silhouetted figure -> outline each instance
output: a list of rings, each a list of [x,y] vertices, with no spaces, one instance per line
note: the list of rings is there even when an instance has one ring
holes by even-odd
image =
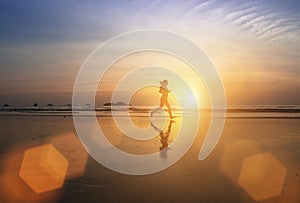
[[[169,121],[168,130],[165,132],[157,127],[151,122],[151,126],[160,133],[160,138],[161,146],[159,148],[160,153],[160,157],[164,158],[162,159],[167,159],[167,153],[168,149],[171,149],[168,147],[169,143],[169,137],[171,132],[172,124],[176,121],[171,121],[173,120]],[[165,149],[167,150],[164,150]]]
[[[151,110],[151,116],[152,118],[153,114],[160,110],[162,110],[163,106],[166,106],[167,107],[170,119],[175,118],[172,114],[171,107],[168,100],[168,95],[170,91],[167,86],[168,86],[168,80],[164,79],[166,80],[161,81],[160,84],[161,84],[159,92],[160,93],[162,94],[160,101],[160,106],[158,108]]]

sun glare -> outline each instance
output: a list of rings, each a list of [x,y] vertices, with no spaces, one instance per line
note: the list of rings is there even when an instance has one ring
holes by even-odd
[[[113,92],[120,80],[130,72],[137,68],[145,67],[146,64],[149,68],[132,75],[132,80],[129,80],[126,84],[126,88],[120,88],[122,94],[126,94],[130,91],[135,93],[130,102],[131,105],[151,106],[156,105],[159,98],[158,88],[160,80],[169,79],[169,87],[171,95],[176,88],[177,92],[176,97],[185,99],[188,101],[192,101],[194,95],[199,105],[209,105],[209,95],[205,83],[193,69],[192,67],[177,57],[163,53],[148,51],[150,52],[144,52],[132,54],[125,57],[114,63],[102,78],[98,86],[98,91],[97,100],[105,100],[105,102],[109,102]],[[137,80],[144,80],[151,81],[153,85],[153,88],[148,87],[142,91],[138,91],[138,89],[143,87],[136,86]],[[182,87],[180,83],[179,78],[192,90],[193,96],[191,95],[186,95],[187,90]],[[163,67],[158,73],[154,67]],[[170,104],[173,99],[170,96]],[[173,73],[174,77],[169,73]]]

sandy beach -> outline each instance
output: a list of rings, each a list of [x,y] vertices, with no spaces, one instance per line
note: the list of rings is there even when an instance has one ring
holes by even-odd
[[[179,1],[146,0],[106,1],[99,0],[79,1],[22,1],[0,0],[0,203],[300,203],[300,0],[227,0],[195,0]]]
[[[0,202],[139,202],[233,202],[296,203],[300,201],[300,119],[274,118],[227,118],[223,134],[217,146],[211,155],[203,161],[198,161],[198,154],[207,130],[208,118],[203,118],[200,127],[199,133],[192,147],[184,157],[168,169],[154,174],[142,176],[132,176],[117,173],[104,167],[90,157],[82,146],[75,132],[72,117],[70,116],[2,115],[0,119],[1,136],[0,143]],[[62,185],[52,189],[45,189],[40,193],[35,191],[24,176],[21,172],[25,167],[24,160],[25,152],[40,146],[48,146],[50,143],[55,152],[63,155],[68,164],[68,168],[62,179]],[[97,117],[102,130],[110,132],[109,139],[115,146],[130,153],[142,154],[156,152],[173,141],[173,135],[179,122],[174,122],[169,140],[165,143],[159,135],[146,143],[133,142],[119,133],[111,117]],[[145,118],[138,118],[136,125],[146,126],[149,121]],[[160,154],[162,160],[168,158],[166,154]],[[173,153],[171,148],[167,153]],[[41,184],[39,189],[44,189]]]

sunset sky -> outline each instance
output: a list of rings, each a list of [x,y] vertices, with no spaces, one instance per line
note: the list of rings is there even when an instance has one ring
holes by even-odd
[[[300,104],[300,81],[300,4],[299,0],[249,1],[238,0],[226,1],[219,0],[203,1],[161,1],[157,0],[149,1],[48,1],[27,1],[1,0],[0,8],[0,107],[4,104],[17,105],[31,105],[35,102],[42,104],[52,103],[60,105],[70,103],[73,86],[76,75],[87,56],[102,42],[121,33],[142,29],[159,29],[168,30],[186,36],[206,52],[219,71],[224,83],[228,105],[267,104]]]

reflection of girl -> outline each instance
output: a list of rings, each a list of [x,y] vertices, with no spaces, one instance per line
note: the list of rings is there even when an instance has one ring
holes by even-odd
[[[151,111],[151,118],[153,114],[159,110],[162,110],[163,106],[166,106],[168,109],[169,116],[171,119],[176,117],[174,117],[172,116],[171,107],[168,100],[168,94],[170,91],[167,86],[168,86],[168,80],[164,79],[166,80],[160,81],[161,86],[160,87],[159,93],[163,94],[162,95],[160,101],[160,107]]]
[[[172,148],[169,147],[169,137],[171,133],[172,125],[175,121],[170,120],[169,122],[168,129],[167,131],[163,131],[163,129],[158,128],[155,124],[151,122],[151,127],[152,127],[157,131],[158,131],[160,135],[160,139],[161,145],[159,148],[160,153],[160,157],[164,159],[167,159],[167,151]]]

